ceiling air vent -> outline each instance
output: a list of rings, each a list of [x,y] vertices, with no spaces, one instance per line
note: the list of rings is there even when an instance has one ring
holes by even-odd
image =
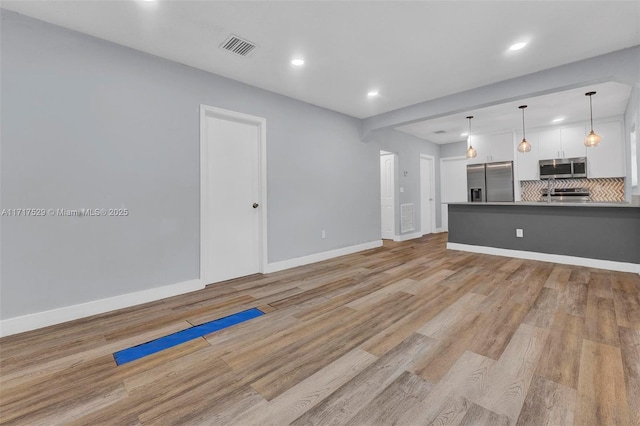
[[[437,130],[439,131],[435,131],[432,133],[437,134],[444,134],[447,132],[443,130]]]
[[[250,53],[255,49],[256,45],[246,40],[240,38],[234,35],[231,35],[219,46],[223,49],[235,54],[242,56],[246,56]]]

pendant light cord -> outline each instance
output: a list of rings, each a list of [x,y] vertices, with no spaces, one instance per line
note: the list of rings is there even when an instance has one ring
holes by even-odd
[[[524,108],[520,108],[522,109],[522,115],[523,131],[523,140],[527,139],[526,138],[525,133],[525,127]]]
[[[590,118],[591,130],[593,133],[593,121],[592,104],[592,95],[589,95],[590,103]]]

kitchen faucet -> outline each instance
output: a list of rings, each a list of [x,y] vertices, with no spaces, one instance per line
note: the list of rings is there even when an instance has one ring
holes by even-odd
[[[550,203],[551,203],[551,197],[554,190],[555,183],[555,179],[553,178],[551,178],[547,180],[548,185],[547,186],[547,202]]]

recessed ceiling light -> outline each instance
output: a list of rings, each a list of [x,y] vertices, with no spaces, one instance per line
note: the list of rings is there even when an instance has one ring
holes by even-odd
[[[509,47],[509,50],[514,51],[515,51],[519,50],[523,48],[528,44],[525,42],[519,42],[514,44]]]
[[[553,118],[552,122],[555,123],[561,122],[565,120],[565,117],[559,117],[554,119]]]
[[[371,91],[370,90],[367,94],[368,97],[374,97],[379,95],[379,92],[375,90]]]
[[[468,136],[468,133],[466,132],[464,132],[459,136],[464,137]]]
[[[305,61],[304,60],[300,58],[296,58],[291,61],[291,64],[295,66],[300,66],[304,65]]]

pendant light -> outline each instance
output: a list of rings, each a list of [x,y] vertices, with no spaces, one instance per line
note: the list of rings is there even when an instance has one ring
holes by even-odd
[[[526,153],[531,151],[531,147],[530,143],[526,140],[525,133],[525,124],[524,111],[527,107],[527,105],[522,105],[518,107],[518,108],[522,110],[522,120],[523,138],[519,145],[518,146],[518,151],[522,153]]]
[[[594,132],[593,127],[592,99],[592,97],[597,92],[593,91],[585,93],[585,96],[589,96],[590,108],[590,116],[591,130],[587,137],[586,137],[584,142],[585,146],[590,147],[595,147],[600,143],[602,138]]]
[[[478,155],[477,154],[476,150],[472,147],[471,142],[471,119],[475,117],[472,116],[468,116],[465,118],[469,120],[469,122],[468,143],[468,148],[466,152],[466,157],[469,158],[474,158]]]

